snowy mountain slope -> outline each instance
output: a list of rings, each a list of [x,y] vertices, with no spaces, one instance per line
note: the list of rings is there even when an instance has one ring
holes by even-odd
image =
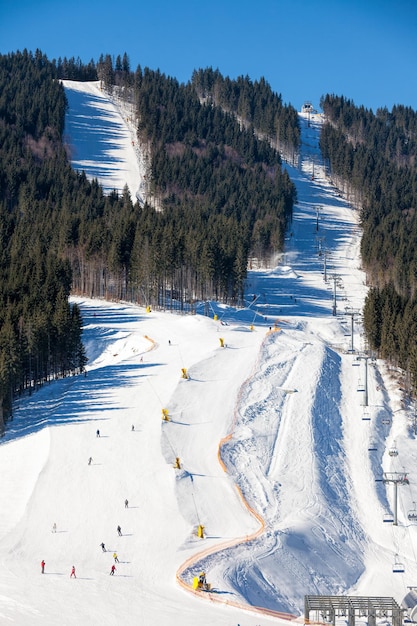
[[[97,178],[107,194],[116,190],[120,195],[127,184],[133,203],[137,200],[143,202],[146,172],[146,158],[138,149],[135,133],[135,125],[131,111],[115,98],[111,102],[101,90],[99,81],[81,83],[77,81],[63,80],[69,107],[65,124],[65,137],[70,150],[71,162],[74,169],[84,171],[90,179]],[[122,151],[127,158],[119,159]]]
[[[301,116],[303,142],[299,168],[286,166],[297,186],[298,198],[284,256],[274,269],[249,272],[245,309],[237,310],[211,303],[221,322],[201,316],[183,317],[127,305],[77,299],[83,311],[85,343],[89,359],[88,375],[54,382],[20,401],[0,447],[0,472],[2,477],[0,535],[0,615],[3,621],[22,625],[117,624],[155,626],[264,625],[282,621],[249,605],[302,615],[304,594],[393,595],[399,603],[416,577],[416,526],[406,516],[416,500],[415,439],[410,418],[403,409],[398,384],[381,363],[368,363],[368,407],[363,407],[365,362],[349,352],[351,317],[342,315],[346,306],[360,310],[366,292],[358,254],[360,233],[354,212],[326,181],[318,153],[319,120]],[[393,511],[393,486],[379,482],[383,471],[409,471],[410,484],[398,487],[398,527],[383,522],[384,513]],[[192,576],[204,568],[215,592],[197,595],[191,591]],[[117,157],[134,178],[137,160],[126,143]],[[89,117],[84,117],[83,132],[72,138],[74,146],[90,137]],[[354,320],[354,349],[363,349],[360,321]],[[109,577],[113,551],[119,555],[115,577]],[[405,565],[404,573],[391,572],[397,560]],[[324,281],[323,249],[327,258],[328,283]],[[71,565],[76,565],[77,580],[69,580]],[[197,525],[204,526],[204,540],[196,536]],[[46,560],[46,574],[40,574],[40,560]],[[169,421],[162,420],[162,409],[168,409]],[[180,378],[183,367],[189,374],[189,380]],[[102,553],[100,542],[104,541],[109,552]],[[182,469],[173,469],[178,456]]]

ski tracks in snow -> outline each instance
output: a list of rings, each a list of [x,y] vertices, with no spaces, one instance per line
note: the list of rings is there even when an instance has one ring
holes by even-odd
[[[337,594],[348,584],[354,584],[363,570],[360,545],[362,534],[351,508],[349,479],[344,458],[342,416],[339,410],[341,394],[341,357],[322,340],[307,323],[278,332],[271,332],[262,345],[258,371],[243,385],[233,436],[222,450],[222,458],[249,505],[254,507],[265,521],[265,532],[255,541],[234,548],[233,560],[223,554],[216,557],[225,564],[224,577],[234,592],[248,600],[277,611],[294,612],[295,606],[285,598],[294,597],[294,588],[300,589],[299,606],[307,589],[311,589],[311,579],[315,580],[315,593],[329,593],[328,580],[336,580],[331,592]],[[349,570],[348,581],[337,574],[341,558]],[[358,552],[351,554],[351,540],[358,542]],[[321,571],[313,571],[318,561],[322,564]],[[280,519],[281,511],[288,511],[287,516]],[[210,568],[216,558],[211,556]],[[256,565],[262,559],[262,569]],[[307,359],[310,368],[304,367]]]

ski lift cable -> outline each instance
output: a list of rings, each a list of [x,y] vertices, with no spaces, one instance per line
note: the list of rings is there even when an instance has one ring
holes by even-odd
[[[397,551],[394,559],[394,563],[392,567],[392,572],[398,574],[404,574],[405,572],[405,567],[404,563],[399,560],[399,556]],[[407,593],[405,578],[403,575],[402,580],[402,582],[405,596]],[[394,545],[397,543],[395,539],[394,540]]]
[[[149,379],[149,377],[146,378],[146,379],[152,390],[159,402],[161,407],[163,406],[162,402],[156,391],[151,383]]]
[[[197,508],[194,495],[194,492],[192,492],[192,497],[194,504],[196,515],[197,517],[198,525],[202,525],[201,524]]]
[[[403,564],[399,562],[399,554],[400,548],[398,539],[397,534],[394,530],[394,525],[392,528],[392,542],[394,546],[395,552],[394,560],[394,564],[393,568],[396,565],[401,565]]]
[[[184,364],[182,355],[181,350],[179,345],[177,345],[177,349],[179,354],[181,367],[184,367]]]
[[[394,562],[392,569],[393,573],[403,573],[405,569],[404,564],[404,563],[400,561],[399,553],[400,551],[399,540],[396,532],[394,532],[394,527],[392,527],[393,543],[395,549],[395,553]]]
[[[174,457],[178,456],[174,449],[168,436],[167,430],[165,427],[162,431],[162,436],[163,434],[166,438],[173,454],[174,454]]]

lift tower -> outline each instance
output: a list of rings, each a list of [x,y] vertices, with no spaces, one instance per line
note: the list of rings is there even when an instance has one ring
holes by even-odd
[[[383,479],[377,479],[377,481],[381,481],[386,484],[390,483],[394,484],[394,514],[393,525],[398,525],[397,510],[397,489],[398,485],[409,485],[409,480],[406,472],[384,472]]]
[[[365,386],[364,384],[365,395],[364,406],[369,406],[368,401],[368,360],[370,359],[375,362],[375,358],[370,355],[362,355],[364,356],[359,356],[355,358],[358,360],[364,360],[365,362]]]
[[[347,316],[348,314],[351,318],[351,345],[350,352],[353,353],[355,352],[354,347],[354,320],[355,318],[360,317],[360,311],[354,309],[350,307],[346,307],[345,310]]]

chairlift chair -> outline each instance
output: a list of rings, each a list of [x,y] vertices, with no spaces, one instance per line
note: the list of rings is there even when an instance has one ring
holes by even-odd
[[[394,441],[394,445],[390,448],[388,452],[391,457],[397,457],[398,455],[398,449],[397,449]]]
[[[394,522],[394,518],[392,514],[390,513],[386,513],[385,515],[384,513],[383,522],[386,523],[392,523]]]
[[[405,569],[404,564],[397,561],[397,556],[396,559],[392,568],[392,572],[395,573],[404,573]]]
[[[408,512],[407,516],[410,521],[417,521],[417,509],[416,502],[413,502],[413,509],[410,509]]]
[[[369,414],[370,413],[364,412],[362,416],[362,420],[365,421],[370,421],[370,419],[371,419]]]
[[[368,446],[368,451],[377,451],[377,446],[376,442],[370,442]]]

